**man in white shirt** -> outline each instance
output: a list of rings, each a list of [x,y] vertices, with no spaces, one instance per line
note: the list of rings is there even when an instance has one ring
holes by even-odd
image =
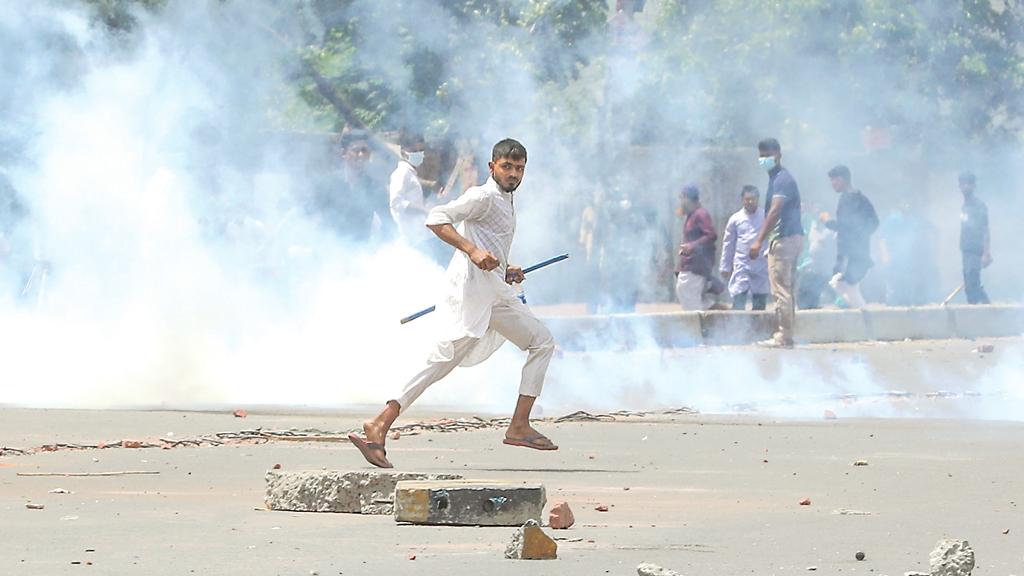
[[[523,178],[527,157],[526,149],[517,140],[505,139],[494,146],[489,167],[491,176],[484,185],[471,188],[456,200],[431,209],[425,225],[443,241],[457,249],[448,267],[445,294],[436,308],[442,327],[437,347],[429,357],[424,368],[406,384],[400,397],[390,400],[379,415],[363,424],[365,439],[353,434],[348,437],[370,464],[384,468],[392,467],[386,456],[385,443],[388,431],[397,417],[431,385],[450,373],[455,367],[476,365],[486,359],[507,339],[528,353],[521,380],[518,401],[504,440],[505,444],[543,450],[557,450],[557,446],[530,425],[530,416],[536,397],[540,394],[548,365],[554,353],[555,341],[547,329],[517,297],[510,285],[525,280],[522,268],[508,265],[508,257],[515,228],[514,193]]]
[[[417,168],[423,163],[425,152],[425,143],[422,137],[417,135],[403,136],[401,142],[401,158],[390,177],[389,186],[389,199],[390,213],[398,228],[400,236],[413,246],[419,245],[430,239],[424,226],[427,214],[422,185],[417,174]]]
[[[764,258],[750,259],[749,250],[751,245],[756,239],[764,220],[764,213],[758,209],[759,203],[759,191],[756,186],[746,185],[741,191],[742,208],[730,217],[725,228],[720,270],[723,277],[729,281],[728,289],[733,301],[733,310],[745,310],[748,297],[752,300],[752,310],[765,310],[768,296],[770,292],[767,262]]]

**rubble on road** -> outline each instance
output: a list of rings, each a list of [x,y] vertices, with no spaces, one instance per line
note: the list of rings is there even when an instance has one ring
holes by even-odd
[[[973,549],[966,540],[944,539],[939,542],[929,556],[931,576],[970,576],[975,566],[975,558]]]
[[[637,572],[638,576],[683,576],[680,573],[651,563],[640,563],[637,568]]]
[[[313,471],[291,471],[271,470],[266,473],[266,485],[265,502],[268,509],[290,511],[348,513],[379,515],[393,514],[395,489],[399,481],[410,480],[458,480],[463,476],[455,474],[428,474],[367,471],[348,472],[319,470]]]
[[[394,492],[394,521],[425,525],[469,526],[521,526],[526,520],[541,518],[546,502],[546,490],[541,484],[521,483],[501,483],[459,480],[442,480],[418,481],[411,480],[398,482]]]
[[[536,520],[531,519],[526,521],[514,534],[505,551],[505,557],[509,559],[534,560],[557,559],[557,543],[543,532]]]
[[[558,502],[551,510],[549,514],[549,520],[548,525],[553,529],[561,530],[570,528],[575,522],[574,516],[567,502]]]

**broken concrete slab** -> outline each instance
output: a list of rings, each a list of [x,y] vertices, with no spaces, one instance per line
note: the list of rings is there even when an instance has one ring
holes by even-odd
[[[672,570],[667,569],[657,565],[649,563],[641,563],[637,568],[637,572],[638,576],[682,576],[682,574]]]
[[[352,472],[319,470],[313,471],[292,471],[270,470],[266,476],[266,490],[265,501],[268,508],[274,510],[308,512],[328,512],[389,515],[393,513],[394,492],[398,482],[410,480],[455,480],[463,477],[456,474],[431,474],[373,471],[358,471]]]
[[[521,526],[528,520],[541,518],[546,501],[545,488],[538,484],[516,483],[503,484],[499,482],[455,481],[403,481],[398,483],[395,492],[395,521],[417,524],[485,526]]]
[[[505,557],[509,559],[535,560],[552,559],[557,559],[557,543],[546,535],[535,520],[529,519],[514,534],[505,551]]]
[[[966,540],[942,539],[930,555],[930,568],[931,576],[970,576],[975,566],[975,558],[973,549]]]

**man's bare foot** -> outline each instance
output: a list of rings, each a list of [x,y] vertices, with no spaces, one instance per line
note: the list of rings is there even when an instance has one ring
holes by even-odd
[[[348,435],[349,439],[369,463],[381,468],[393,468],[393,465],[388,461],[385,448],[386,436],[387,431],[384,425],[374,420],[364,422],[363,427],[365,440],[354,434]]]
[[[503,444],[514,446],[530,448],[545,451],[557,450],[558,446],[554,444],[551,440],[528,424],[523,426],[515,425],[510,425],[506,432]]]

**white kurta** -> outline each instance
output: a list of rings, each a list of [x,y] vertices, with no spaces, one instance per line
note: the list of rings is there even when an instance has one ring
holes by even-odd
[[[481,271],[462,251],[456,251],[448,267],[443,294],[436,311],[442,326],[441,343],[433,356],[434,360],[450,360],[454,354],[453,342],[467,337],[479,339],[461,364],[465,366],[474,365],[486,359],[505,342],[504,338],[490,327],[492,307],[502,302],[517,301],[514,290],[504,280],[515,229],[515,216],[512,194],[502,190],[492,178],[483,185],[468,189],[458,199],[432,209],[426,219],[426,225],[452,224],[457,226],[461,234],[477,246],[488,251],[498,259],[500,265],[493,271]]]
[[[389,183],[389,202],[390,212],[399,229],[401,236],[410,242],[417,243],[429,237],[424,227],[424,222],[426,211],[423,190],[414,167],[406,161],[402,159],[391,175]]]
[[[747,292],[754,294],[766,294],[770,293],[767,259],[763,256],[754,260],[750,260],[749,253],[750,247],[757,238],[764,220],[764,211],[756,210],[752,215],[742,208],[730,217],[725,228],[720,270],[731,273],[728,287],[730,295],[734,297]]]

